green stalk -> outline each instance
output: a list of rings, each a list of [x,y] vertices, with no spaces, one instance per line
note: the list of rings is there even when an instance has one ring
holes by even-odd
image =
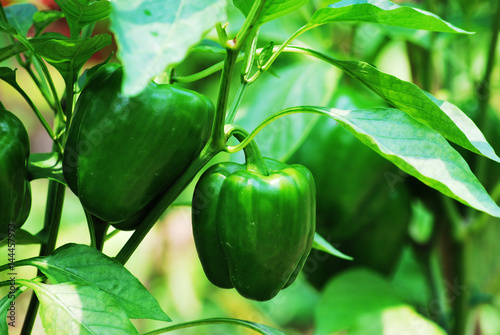
[[[220,151],[214,147],[213,142],[209,141],[202,152],[197,159],[195,159],[180,178],[175,182],[173,186],[164,193],[158,200],[153,207],[148,213],[139,226],[117,255],[115,259],[122,264],[125,264],[140,244],[144,238],[164,212],[175,200],[180,194],[190,183],[201,169]]]
[[[226,57],[219,87],[219,93],[216,108],[215,116],[212,131],[211,138],[214,142],[215,146],[221,149],[225,146],[225,140],[224,127],[230,89],[231,79],[237,59],[238,51],[230,49],[227,49]]]
[[[145,335],[160,335],[172,331],[191,327],[204,325],[225,324],[233,324],[241,326],[246,327],[262,334],[271,334],[263,330],[261,326],[248,321],[240,320],[236,319],[222,318],[212,318],[210,319],[206,319],[198,320],[182,323],[167,327],[155,330],[144,334]],[[284,333],[276,330],[272,333],[278,335],[284,335]]]
[[[56,242],[60,224],[62,211],[64,200],[65,186],[55,181],[50,180],[49,183],[45,216],[44,223],[45,227],[50,227],[49,236],[47,244],[41,245],[39,256],[45,256],[50,255],[55,249]],[[22,329],[21,335],[30,335],[35,321],[39,305],[39,302],[35,294],[32,294],[31,300],[26,315]],[[38,269],[37,276],[41,276],[42,274]]]
[[[49,228],[49,235],[47,243],[41,245],[40,249],[39,256],[49,256],[55,249],[56,243],[60,225],[64,200],[65,191],[66,187],[57,181],[49,180],[44,221],[44,228]],[[38,310],[39,306],[39,301],[35,294],[32,294],[30,302],[23,325],[21,332],[21,335],[27,335],[31,334]],[[56,113],[54,128],[57,134],[61,133],[65,126],[63,113]],[[70,100],[66,105],[66,112],[70,115],[73,107]],[[54,152],[58,150],[54,143],[52,151]],[[37,276],[41,276],[42,274],[38,269]],[[48,81],[53,84],[51,78],[47,77]],[[59,103],[55,104],[60,107]],[[55,94],[55,86],[53,91]]]
[[[263,158],[258,147],[253,139],[248,145],[244,147],[245,160],[246,164],[246,170],[253,171],[265,176],[269,175],[269,171],[267,168]],[[249,136],[248,132],[241,127],[237,126],[228,125],[226,133],[227,138],[234,136],[238,141],[242,142]]]

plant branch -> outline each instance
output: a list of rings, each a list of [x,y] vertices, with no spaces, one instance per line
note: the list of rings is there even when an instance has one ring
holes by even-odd
[[[117,255],[115,259],[122,264],[125,264],[140,244],[144,238],[164,212],[175,200],[194,178],[199,171],[220,151],[214,147],[213,142],[209,141],[196,160],[194,160],[184,173],[156,202],[152,208],[143,219],[139,226]]]
[[[175,325],[159,329],[143,334],[144,335],[158,335],[166,333],[171,331],[197,326],[205,325],[224,324],[233,324],[249,328],[253,330],[262,334],[269,334],[269,332],[264,332],[261,325],[255,324],[255,323],[243,320],[224,318],[213,318],[207,319],[198,320],[182,323]],[[285,335],[284,333],[273,328],[275,334]]]

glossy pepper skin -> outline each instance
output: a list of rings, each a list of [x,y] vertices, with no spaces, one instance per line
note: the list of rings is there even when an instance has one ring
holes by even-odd
[[[195,92],[170,85],[162,85],[151,83],[138,96],[130,97],[122,95],[121,88],[123,69],[119,64],[107,64],[100,68],[91,78],[78,99],[66,142],[63,158],[63,173],[70,188],[79,198],[84,208],[94,215],[105,221],[114,223],[126,221],[124,227],[114,226],[123,229],[133,229],[136,222],[133,218],[157,196],[168,188],[177,180],[203,147],[210,135],[214,111],[214,106],[209,99]]]
[[[195,188],[192,213],[193,233],[198,254],[207,278],[215,285],[222,288],[235,288],[244,297],[255,300],[262,301],[271,299],[282,289],[293,283],[303,266],[312,246],[315,229],[315,187],[313,178],[308,169],[300,165],[287,165],[274,160],[264,159],[270,175],[263,175],[257,171],[248,170],[246,166],[231,162],[218,164],[211,167],[202,175]]]
[[[27,179],[27,167],[30,150],[29,137],[27,132],[21,121],[12,113],[4,109],[0,108],[0,221],[1,237],[3,238],[9,229],[10,224],[15,223],[17,229],[26,221],[29,214],[31,205],[31,190],[29,181]]]

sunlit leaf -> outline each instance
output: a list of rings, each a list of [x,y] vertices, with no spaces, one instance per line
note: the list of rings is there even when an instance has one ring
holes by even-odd
[[[500,163],[500,159],[496,154],[481,132],[470,118],[454,105],[448,102],[440,100],[425,92],[413,83],[407,82],[396,77],[382,72],[368,63],[360,61],[344,61],[311,51],[311,53],[340,68],[350,75],[358,80],[397,108],[407,113],[415,119],[435,130],[447,139],[471,151],[482,155]],[[294,47],[291,49],[307,50],[299,47]]]
[[[288,14],[296,10],[306,4],[309,0],[267,0],[264,5],[264,9],[263,9],[259,19],[257,21],[257,25],[273,20]],[[247,17],[249,13],[255,0],[233,0],[234,5]]]
[[[344,331],[351,335],[365,335],[398,334],[418,335],[422,334],[431,335],[445,335],[446,333],[434,323],[420,315],[411,307],[405,304],[391,285],[382,277],[374,272],[360,269],[355,269],[343,273],[337,276],[327,284],[323,291],[322,297],[317,306],[315,316],[317,326],[315,335],[327,335]]]
[[[40,302],[40,315],[45,332],[49,335],[74,334],[88,334],[96,335],[121,334],[125,335],[132,334],[139,334],[127,316],[120,303],[108,294],[93,285],[77,282],[73,282],[51,285],[39,284],[32,284],[34,290]]]
[[[90,246],[75,244],[67,244],[57,249],[51,256],[40,258],[35,258],[31,263],[36,266],[54,283],[61,283],[75,281],[83,282],[94,285],[116,299],[126,312],[129,318],[146,318],[165,321],[170,321],[170,318],[164,313],[156,300],[140,282],[137,278],[130,273],[126,268],[115,260],[108,257]]]
[[[392,2],[384,0],[343,0],[324,8],[320,8],[313,16],[304,29],[309,29],[313,27],[328,23],[343,21],[368,22],[400,27],[452,33],[471,33],[456,27],[436,15],[420,9],[404,6],[400,6]]]
[[[347,110],[329,109],[321,107],[302,107],[306,110],[314,109],[333,118],[365,144],[396,165],[403,171],[417,178],[427,185],[436,189],[446,195],[478,210],[483,211],[493,216],[500,217],[500,208],[492,199],[470,169],[467,163],[463,158],[440,134],[416,120],[400,110],[388,108],[377,108],[362,110]],[[295,109],[300,110],[302,106]]]

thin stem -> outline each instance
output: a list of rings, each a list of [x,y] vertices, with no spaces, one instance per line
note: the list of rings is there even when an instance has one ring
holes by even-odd
[[[51,77],[50,73],[42,58],[36,53],[32,45],[23,36],[17,35],[15,37],[31,52],[37,61],[38,61],[45,78],[48,81],[49,87],[53,97],[56,111],[56,115],[63,117],[63,112],[60,104],[58,98],[56,89]]]
[[[30,66],[25,67],[25,68],[28,73],[39,90],[51,109],[55,111],[56,109],[54,102],[50,99],[50,95],[46,90],[46,86],[42,84],[42,81],[38,79],[33,71]]]
[[[244,94],[248,85],[246,82],[242,82],[239,87],[234,98],[230,109],[226,117],[225,123],[228,124],[232,123],[234,120],[242,100]]]
[[[282,44],[278,47],[273,50],[273,54],[272,55],[267,61],[252,77],[248,79],[248,83],[252,83],[264,72],[268,70],[277,58],[293,40],[305,32],[312,28],[306,25],[304,26],[298,30],[291,36]]]
[[[50,180],[49,184],[46,209],[44,223],[44,227],[50,227],[48,240],[47,244],[42,244],[41,246],[39,256],[45,256],[50,255],[55,249],[59,228],[64,200],[65,186],[55,181]],[[31,333],[39,306],[39,301],[34,293],[31,298],[31,299],[21,333],[21,335],[27,335]],[[37,276],[43,275],[38,269]]]
[[[297,106],[288,108],[287,108],[276,113],[266,119],[261,123],[243,140],[237,145],[233,146],[227,146],[225,149],[226,152],[231,153],[235,153],[241,150],[249,144],[261,130],[274,121],[284,116],[293,114],[298,113],[310,113],[324,115],[331,117],[331,115],[328,111],[324,109],[311,106]]]
[[[257,23],[260,18],[262,12],[266,3],[266,0],[256,0],[253,4],[251,9],[243,25],[237,34],[234,40],[234,50],[240,50],[246,42],[249,36],[254,36],[255,32],[259,27]]]
[[[437,309],[432,311],[437,314],[432,316],[443,329],[447,330],[449,329],[448,318],[447,320],[448,314],[446,303],[447,298],[446,297],[445,287],[443,286],[444,280],[440,267],[439,260],[436,254],[435,248],[431,247],[431,249],[425,252],[423,263],[424,270],[431,292],[433,302],[437,302]]]
[[[244,147],[245,160],[246,164],[246,170],[253,171],[265,176],[269,175],[269,171],[267,168],[263,158],[254,140],[252,140],[248,145]],[[226,128],[226,137],[228,138],[234,136],[238,141],[243,142],[248,136],[248,132],[239,126],[227,125]]]
[[[239,52],[228,48],[227,51],[224,66],[221,77],[214,121],[212,131],[211,138],[216,146],[221,149],[224,147],[225,143],[224,127],[227,107],[230,89],[230,85],[232,76]]]
[[[147,214],[139,226],[117,255],[116,260],[122,264],[125,264],[160,217],[166,208],[170,206],[184,189],[185,189],[198,173],[220,150],[216,147],[212,141],[209,141],[202,152],[197,159],[196,158],[186,170],[182,177],[177,180],[172,187],[167,190],[158,200],[153,207]]]
[[[18,91],[18,92],[25,100],[32,109],[39,120],[56,146],[57,151],[62,154],[63,149],[61,144],[58,140],[57,137],[50,126],[45,119],[39,110],[27,94],[17,85],[12,87]]]
[[[263,332],[262,328],[257,325],[247,321],[234,319],[224,318],[212,318],[210,319],[206,319],[198,320],[182,323],[159,329],[143,334],[144,335],[160,335],[171,331],[197,326],[205,325],[224,324],[224,323],[237,325],[249,328],[257,332],[264,334],[269,334],[264,332]],[[279,332],[280,335],[285,333]]]
[[[171,82],[188,83],[193,82],[207,77],[223,69],[225,61],[221,61],[221,62],[215,64],[197,73],[191,75],[183,76],[175,76],[171,78]],[[244,55],[242,54],[237,57],[236,63],[240,62],[244,59]]]

